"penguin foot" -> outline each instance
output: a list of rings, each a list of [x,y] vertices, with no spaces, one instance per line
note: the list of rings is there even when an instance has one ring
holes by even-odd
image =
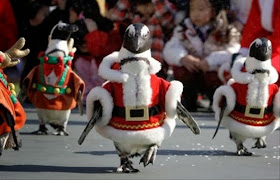
[[[51,126],[57,131],[53,132],[53,135],[62,136],[68,136],[69,134],[69,133],[65,131],[65,127],[61,125],[54,124],[50,123],[50,127]]]
[[[132,165],[133,164],[132,161],[130,161],[127,157],[125,158],[121,158],[121,165],[117,168],[116,172],[121,173],[135,173],[140,172],[139,170],[134,168]]]
[[[248,152],[247,148],[242,145],[242,147],[238,148],[237,153],[238,156],[252,156],[253,153],[249,152]]]
[[[144,167],[145,167],[149,164],[151,164],[149,163],[153,164],[156,157],[158,147],[157,145],[153,145],[148,148],[150,149],[148,149],[140,160],[139,164],[142,163],[143,163]]]
[[[265,139],[261,138],[257,138],[257,140],[255,144],[252,148],[258,148],[258,149],[262,148],[266,148],[266,144]]]
[[[49,130],[44,126],[46,125],[40,125],[39,128],[39,130],[32,132],[31,133],[31,134],[40,135],[47,135],[48,134],[47,130]]]
[[[63,130],[58,130],[55,132],[53,132],[53,135],[60,136],[68,136],[69,134],[69,133]]]

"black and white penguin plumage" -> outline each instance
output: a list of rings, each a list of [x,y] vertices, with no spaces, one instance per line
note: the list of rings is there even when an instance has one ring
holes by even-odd
[[[101,117],[97,119],[95,129],[99,134],[108,139],[112,140],[119,155],[121,163],[116,172],[138,172],[139,170],[133,168],[132,163],[129,159],[135,156],[140,156],[144,154],[139,162],[146,166],[153,163],[156,157],[158,147],[162,144],[163,140],[171,135],[174,129],[176,124],[175,120],[177,116],[176,108],[177,106],[177,101],[180,101],[183,85],[177,81],[168,82],[154,75],[161,69],[161,64],[151,56],[151,35],[147,26],[140,23],[129,25],[125,31],[123,44],[119,52],[115,52],[105,57],[99,67],[99,73],[103,78],[109,81],[101,87],[93,88],[88,95],[86,103],[88,121],[90,120],[96,112],[96,102],[99,102],[102,109]],[[118,118],[115,114],[115,107],[122,105],[124,109],[129,108],[145,107],[150,108],[156,103],[161,104],[163,115],[161,121],[161,125],[150,123],[146,124],[143,116],[137,120],[130,120],[126,118],[130,115],[125,114],[123,124],[118,124]],[[160,84],[168,84],[168,87],[161,85],[158,88],[166,93],[161,94],[154,88],[158,82],[163,82]],[[114,68],[115,63],[119,64],[119,68]],[[148,121],[150,121],[153,115],[149,114]],[[114,89],[107,88],[112,85]],[[114,94],[116,91],[121,93]],[[129,109],[128,113],[132,113]]]
[[[265,148],[266,146],[265,138],[279,127],[280,103],[280,93],[279,88],[275,83],[278,79],[278,74],[274,67],[271,64],[271,56],[272,48],[270,40],[265,38],[257,38],[250,45],[248,57],[240,58],[234,62],[231,72],[232,76],[227,85],[222,86],[217,89],[214,96],[213,108],[215,112],[215,117],[217,121],[221,121],[221,124],[230,130],[230,138],[237,144],[237,155],[252,155],[243,144],[244,140],[251,138],[256,139],[255,148]],[[224,113],[221,115],[221,111],[224,105]]]

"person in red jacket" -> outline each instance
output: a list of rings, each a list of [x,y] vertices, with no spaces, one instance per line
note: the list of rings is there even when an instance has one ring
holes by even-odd
[[[97,86],[101,86],[105,81],[104,79],[99,76],[97,70],[103,58],[109,54],[120,49],[122,43],[122,39],[119,31],[116,25],[109,19],[104,17],[100,14],[100,10],[98,4],[95,0],[86,0],[84,1],[74,0],[70,6],[69,11],[70,15],[68,20],[79,27],[79,32],[73,33],[73,37],[75,41],[75,47],[77,47],[77,53],[75,54],[74,65],[75,70],[80,77],[84,80],[86,85],[83,100],[85,103],[87,95],[91,89]]]
[[[272,55],[271,60],[272,64],[280,75],[280,17],[280,0],[269,0],[265,1],[257,0],[253,0],[252,3],[250,13],[247,21],[244,27],[242,36],[240,53],[244,56],[247,56],[249,46],[252,41],[258,37],[266,37],[271,41],[272,45]],[[280,85],[280,81],[279,78],[277,84]]]
[[[0,49],[1,51],[5,51],[9,49],[17,40],[18,31],[17,29],[17,25],[12,7],[9,0],[1,0],[0,3]]]

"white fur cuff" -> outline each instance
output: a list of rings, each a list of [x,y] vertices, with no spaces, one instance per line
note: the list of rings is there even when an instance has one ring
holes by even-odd
[[[227,106],[225,111],[225,115],[229,114],[233,109],[234,109],[236,100],[236,95],[232,87],[227,85],[222,85],[224,86],[220,86],[215,92],[213,98],[213,109],[215,112],[215,114],[216,120],[219,115],[220,111],[219,103],[220,103],[222,97],[224,96],[226,99]]]
[[[280,117],[280,88],[275,96],[273,104],[273,111],[276,116]]]
[[[174,118],[176,114],[177,102],[178,101],[180,101],[182,92],[183,90],[183,86],[181,82],[177,81],[171,81],[170,84],[169,88],[165,96],[165,105],[166,113],[167,117],[172,118]]]
[[[94,106],[94,101],[95,101],[99,100],[102,106],[102,117],[98,120],[96,125],[100,126],[104,126],[108,124],[112,116],[113,106],[113,99],[110,93],[105,89],[101,87],[94,87],[89,93],[86,100],[86,107],[87,119],[90,120],[93,114]]]

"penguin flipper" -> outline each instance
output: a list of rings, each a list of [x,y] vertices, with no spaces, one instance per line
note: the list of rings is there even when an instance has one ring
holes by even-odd
[[[97,121],[97,119],[99,119],[101,117],[102,113],[102,107],[99,101],[95,101],[94,104],[95,104],[94,107],[93,114],[91,118],[83,131],[78,141],[78,144],[81,145],[88,134],[95,125]]]
[[[83,107],[82,94],[81,90],[78,91],[77,102],[79,111],[81,116],[83,115]]]
[[[220,105],[220,111],[218,124],[216,128],[215,132],[212,138],[213,139],[214,139],[218,131],[223,117],[225,109],[226,109],[227,105],[226,98],[224,96],[221,98]]]
[[[193,117],[191,115],[187,109],[178,101],[177,102],[177,114],[178,118],[190,128],[193,133],[197,135],[198,134],[200,134],[200,129],[197,123]]]
[[[27,86],[24,84],[22,84],[22,86],[18,94],[17,98],[22,105],[27,97]]]

